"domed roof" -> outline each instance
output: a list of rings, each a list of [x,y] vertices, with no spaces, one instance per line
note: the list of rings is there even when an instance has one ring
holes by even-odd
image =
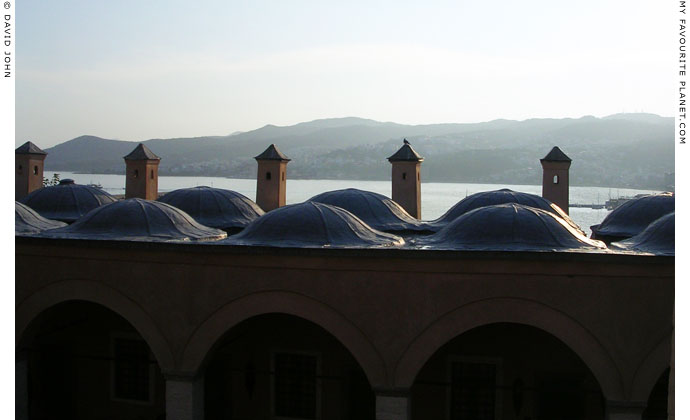
[[[243,228],[257,218],[263,215],[264,211],[255,203],[243,195],[233,191],[205,186],[199,186],[191,188],[180,189],[167,193],[160,197],[158,201],[171,205],[186,212],[201,224],[220,229]]]
[[[44,217],[69,223],[73,222],[93,209],[103,205],[117,201],[117,199],[106,192],[98,188],[85,185],[75,184],[73,180],[69,179],[64,179],[60,181],[59,185],[41,188],[34,191],[24,198],[20,202],[30,207]]]
[[[548,200],[536,195],[522,192],[518,192],[507,189],[500,189],[500,190],[481,192],[473,194],[465,198],[452,207],[442,216],[434,221],[428,223],[437,230],[445,226],[460,216],[472,210],[485,206],[512,203],[515,203],[541,209],[560,217],[568,223],[573,228],[583,234],[584,232],[562,209]]]
[[[675,197],[673,193],[659,193],[661,194],[648,195],[630,200],[624,203],[614,210],[604,219],[602,223],[591,227],[594,237],[598,239],[616,240],[627,239],[640,233],[651,223],[657,219],[675,210]]]
[[[404,240],[397,236],[375,230],[347,211],[335,206],[310,201],[308,202],[281,207],[267,213],[250,224],[240,233],[229,238],[226,243],[230,244],[290,247],[361,247],[384,246],[399,246],[404,244]]]
[[[133,198],[112,203],[96,208],[71,225],[66,227],[45,232],[42,236],[65,238],[87,239],[124,240],[151,241],[199,241],[224,239],[227,235],[224,231],[208,227],[200,224],[183,211],[164,203]]]
[[[28,234],[37,233],[42,231],[66,226],[66,223],[47,219],[41,216],[32,209],[25,205],[15,201],[15,235],[20,234]]]
[[[312,197],[309,201],[317,202],[332,205],[343,208],[358,217],[372,228],[383,231],[418,231],[431,230],[425,224],[420,222],[411,216],[398,204],[384,195],[352,188],[339,190],[322,193]]]
[[[619,248],[642,251],[660,255],[675,255],[675,211],[660,218],[653,222],[639,234],[633,237],[623,241],[613,243],[612,245]]]
[[[574,229],[561,218],[541,209],[514,203],[482,207],[463,214],[434,235],[416,240],[415,243],[441,249],[474,250],[539,251],[560,250],[607,249],[602,242],[589,239]]]

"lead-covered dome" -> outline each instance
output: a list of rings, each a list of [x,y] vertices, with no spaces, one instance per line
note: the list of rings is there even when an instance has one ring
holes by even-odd
[[[183,211],[164,203],[133,198],[112,203],[96,208],[71,225],[66,227],[45,232],[41,236],[64,238],[107,240],[164,241],[205,241],[222,239],[228,236],[224,231],[202,225]]]
[[[205,186],[174,190],[161,196],[158,201],[171,205],[186,212],[200,223],[206,226],[227,230],[236,231],[240,230],[253,221],[264,214],[263,210],[251,200],[238,192]]]
[[[38,214],[36,211],[21,203],[15,201],[15,235],[40,233],[45,230],[54,229],[66,226],[66,223],[58,221],[47,219]]]
[[[629,239],[623,241],[612,243],[613,246],[622,249],[640,251],[660,255],[675,255],[675,211],[660,218],[653,222],[639,234]]]
[[[514,203],[541,209],[561,218],[574,229],[584,235],[584,231],[559,207],[548,200],[536,195],[522,192],[518,192],[508,189],[500,189],[500,190],[481,192],[473,194],[461,200],[447,211],[444,215],[437,219],[428,223],[434,230],[438,230],[449,224],[460,216],[475,209],[492,205],[497,205],[510,203]]]
[[[240,245],[249,245],[291,247],[366,247],[399,246],[404,245],[404,240],[398,236],[374,230],[358,218],[346,210],[330,205],[310,201],[304,203],[289,205],[270,211],[250,224],[240,233],[229,238],[225,243]]]
[[[102,205],[115,202],[117,199],[101,189],[91,186],[76,184],[70,179],[64,179],[60,181],[59,185],[41,188],[34,191],[24,198],[20,202],[28,206],[46,218],[71,223],[75,221],[90,211]]]
[[[592,250],[607,249],[602,242],[589,239],[571,226],[561,218],[548,211],[515,203],[509,203],[482,207],[465,213],[446,226],[434,235],[416,240],[416,244],[441,249],[470,250],[521,251]]]
[[[344,209],[352,213],[374,229],[389,232],[420,231],[431,231],[426,225],[411,216],[398,204],[386,196],[372,192],[351,188],[326,192],[312,197],[309,201],[317,202],[336,206]]]
[[[632,199],[624,203],[614,210],[605,218],[601,224],[592,226],[592,237],[598,239],[608,242],[617,241],[630,238],[640,233],[652,222],[669,213],[674,212],[675,208],[675,197],[673,193],[666,193],[648,195]]]

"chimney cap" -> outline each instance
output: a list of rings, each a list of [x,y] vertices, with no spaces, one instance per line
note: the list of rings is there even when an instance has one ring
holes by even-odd
[[[424,160],[411,146],[409,142],[405,139],[403,139],[403,145],[396,153],[391,156],[387,158],[389,162],[400,161],[413,161],[420,162]]]
[[[47,155],[47,153],[46,152],[42,150],[30,141],[28,141],[16,149],[15,148],[15,153],[18,154],[34,154]]]
[[[142,143],[139,143],[133,151],[124,157],[125,160],[161,160],[161,158],[153,153],[149,148]]]
[[[540,159],[541,162],[573,162],[563,151],[561,151],[559,147],[555,146],[552,149],[544,158]]]
[[[271,144],[265,151],[258,155],[254,157],[257,161],[262,160],[274,160],[283,161],[287,162],[291,160],[281,152],[278,149],[275,144]]]

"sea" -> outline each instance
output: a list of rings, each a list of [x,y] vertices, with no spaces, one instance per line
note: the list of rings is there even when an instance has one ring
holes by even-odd
[[[434,220],[441,216],[456,203],[469,195],[479,192],[508,188],[517,191],[541,195],[541,185],[485,184],[461,183],[423,183],[421,187],[422,195],[422,220]],[[349,188],[355,188],[379,193],[391,197],[391,181],[331,180],[295,180],[288,179],[286,200],[287,204],[303,202],[316,195],[323,192]],[[234,190],[255,201],[256,195],[256,180],[214,177],[166,176],[159,176],[159,192],[167,192],[182,188],[205,186]],[[632,197],[638,194],[647,194],[661,192],[652,190],[625,189],[601,187],[586,187],[570,186],[570,202],[577,204],[604,204],[609,198]],[[78,184],[98,184],[106,191],[114,195],[125,194],[125,176],[109,174],[87,174],[59,171],[60,179],[72,179]],[[590,226],[601,223],[610,211],[605,209],[599,209],[570,207],[569,215],[587,234],[591,234]],[[44,177],[51,179],[54,172],[46,171]]]

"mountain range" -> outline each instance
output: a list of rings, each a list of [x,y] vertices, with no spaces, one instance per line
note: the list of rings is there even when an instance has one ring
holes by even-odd
[[[582,118],[511,120],[495,120],[483,123],[408,125],[352,117],[316,120],[283,127],[268,125],[255,130],[223,136],[147,140],[142,142],[162,158],[159,169],[160,175],[219,176],[237,178],[255,178],[257,165],[253,158],[273,143],[292,160],[288,166],[288,177],[298,179],[347,179],[386,180],[390,178],[390,165],[386,159],[401,146],[403,137],[409,140],[416,151],[425,158],[422,167],[422,180],[428,182],[449,182],[527,184],[541,184],[541,170],[539,159],[545,156],[553,146],[559,146],[573,161],[570,172],[571,185],[664,189],[672,188],[674,167],[673,118],[639,114],[617,114],[602,118],[587,116]],[[135,147],[136,143],[85,135],[47,149],[46,171],[124,174],[125,165],[122,158]]]

